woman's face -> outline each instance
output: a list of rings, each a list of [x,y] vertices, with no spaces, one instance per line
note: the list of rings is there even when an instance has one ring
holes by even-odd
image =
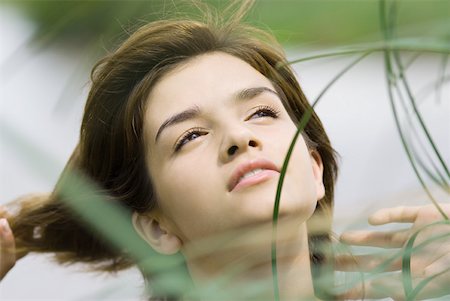
[[[242,226],[269,222],[272,217],[276,190],[281,168],[287,151],[296,129],[270,81],[243,60],[221,52],[215,52],[198,56],[167,74],[156,84],[149,96],[145,119],[145,133],[148,167],[157,194],[158,210],[167,228],[178,236],[183,243]],[[309,151],[300,135],[289,164],[283,188],[280,205],[280,215],[295,216],[301,223],[309,218],[315,209],[316,203],[324,194],[322,182],[322,166],[320,158],[317,154]]]

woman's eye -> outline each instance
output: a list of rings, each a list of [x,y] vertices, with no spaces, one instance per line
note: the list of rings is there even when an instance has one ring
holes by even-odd
[[[175,146],[175,151],[179,151],[184,145],[198,138],[199,137],[207,134],[207,132],[201,129],[195,128],[188,131],[184,134],[182,136],[177,142]]]
[[[256,109],[256,110],[248,119],[248,120],[256,118],[260,118],[267,117],[276,118],[278,117],[280,112],[277,110],[269,106],[261,106]]]

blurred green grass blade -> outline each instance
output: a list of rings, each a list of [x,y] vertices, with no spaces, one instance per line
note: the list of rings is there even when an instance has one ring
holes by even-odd
[[[424,242],[422,242],[413,248],[413,252],[417,252],[421,250],[431,243],[435,241],[441,240],[450,237],[450,230],[449,233],[439,234],[441,235],[436,235],[426,239]],[[450,225],[449,220],[444,220],[446,221],[435,223],[433,223],[433,226],[445,224],[448,225]]]
[[[428,129],[418,108],[416,102],[415,98],[412,92],[408,81],[404,72],[403,66],[398,51],[394,50],[393,53],[394,60],[399,70],[398,75],[403,85],[406,92],[414,113],[420,125],[422,130],[424,133],[438,160],[445,172],[447,177],[450,179],[450,172],[437,147]]]
[[[281,169],[279,181],[278,181],[272,219],[273,223],[272,242],[271,256],[272,260],[272,272],[274,280],[273,287],[274,285],[275,300],[279,300],[279,295],[277,265],[276,239],[277,235],[277,226],[279,211],[279,206],[285,175],[294,147],[301,132],[305,127],[310,118],[311,118],[313,109],[332,85],[354,66],[372,52],[366,52],[353,61],[340,71],[324,88],[319,94],[311,106],[304,114],[297,126],[297,130],[292,140],[286,155]]]
[[[424,230],[434,226],[444,224],[442,223],[449,224],[448,220],[445,221],[441,221],[426,225],[421,228],[411,235],[405,246],[404,253],[402,259],[402,277],[405,295],[407,300],[415,300],[415,297],[420,290],[414,293],[412,282],[411,267],[411,257],[414,250],[413,246],[416,239],[419,234]],[[425,286],[426,282],[421,289]]]
[[[44,5],[50,8],[49,3],[52,4],[62,5],[62,9],[58,12],[57,16],[52,16],[48,21],[41,23],[37,23],[37,32],[35,33],[8,57],[1,62],[0,68],[7,71],[8,79],[14,74],[18,72],[22,66],[26,66],[28,58],[21,58],[27,47],[31,47],[34,51],[34,54],[44,51],[53,45],[81,49],[87,49],[87,55],[84,56],[87,67],[101,55],[92,55],[99,50],[98,44],[104,44],[101,48],[102,50],[110,48],[110,43],[114,45],[120,36],[117,29],[120,19],[108,18],[108,12],[99,19],[105,18],[103,22],[100,19],[97,27],[82,32],[77,29],[78,24],[85,26],[85,17],[88,16],[91,20],[93,14],[98,8],[95,2],[101,3],[101,1],[69,1],[67,5],[57,1],[48,2]],[[142,9],[146,7],[145,1],[138,5],[133,5],[121,6],[120,18],[132,17],[142,13]],[[44,8],[40,8],[38,14],[45,15]],[[29,9],[34,10],[33,6],[39,7],[37,3],[33,3]],[[126,32],[122,25],[122,32]],[[78,68],[84,67],[81,63]],[[51,25],[46,23],[51,21]]]
[[[446,179],[442,174],[424,145],[417,131],[411,116],[408,109],[407,105],[400,88],[401,87],[395,86],[400,105],[405,113],[406,119],[409,126],[409,130],[412,134],[431,165],[435,173],[432,172],[421,158],[418,152],[415,148],[413,143],[410,144],[411,152],[413,157],[417,162],[422,169],[429,177],[432,181],[440,187],[447,193],[449,186],[449,184]]]
[[[400,51],[396,49],[392,49],[393,58],[398,70],[398,73],[397,77],[399,77],[403,85],[406,92],[414,113],[419,123],[421,128],[434,152],[438,160],[445,172],[447,177],[450,178],[450,173],[447,166],[440,153],[429,131],[417,106],[415,98],[412,92],[408,81],[406,75],[404,66],[403,66],[399,52]],[[397,9],[397,0],[392,0],[388,11],[389,15],[388,20],[384,16],[384,21],[386,25],[384,27],[385,32],[384,34],[385,38],[389,41],[397,38],[396,33]],[[383,7],[383,12],[385,12],[385,7]]]
[[[366,281],[383,277],[383,273],[389,271],[390,265],[400,258],[402,259],[402,262],[408,258],[405,255],[406,252],[413,254],[421,251],[432,243],[438,241],[446,239],[450,236],[450,232],[447,233],[436,235],[428,238],[416,246],[413,246],[414,241],[411,242],[411,247],[409,250],[405,245],[405,249],[401,249],[397,251],[392,255],[388,256],[385,261],[369,272],[363,275],[360,275],[359,279],[357,279],[350,281],[346,281],[343,287],[338,288],[338,293],[342,293],[353,287]],[[435,222],[427,225],[415,232],[416,236],[422,231],[431,227],[446,225],[446,226],[450,226],[450,220],[443,220],[441,221]],[[383,256],[385,252],[369,253],[376,257]],[[412,288],[410,296],[414,290]],[[405,280],[405,277],[402,277],[403,281]],[[403,267],[402,271],[405,271]]]
[[[143,272],[151,274],[157,285],[153,291],[174,292],[180,292],[191,287],[191,282],[184,263],[184,258],[179,254],[168,256],[157,253],[137,235],[131,223],[130,214],[118,206],[106,200],[102,195],[97,193],[98,189],[80,173],[74,172],[66,174],[61,185],[61,192],[64,197],[63,200],[95,231],[108,240],[115,248],[125,251],[130,257],[134,259]],[[37,175],[42,178],[52,179],[57,172],[54,170],[57,165],[53,158],[31,143],[18,132],[0,120],[0,125],[2,129],[2,135],[9,146],[16,150]]]
[[[53,43],[57,41],[55,38],[64,27],[68,24],[73,21],[82,19],[83,15],[89,7],[89,6],[81,4],[81,5],[72,10],[65,14],[61,14],[57,21],[53,23],[51,27],[43,33],[39,34],[33,34],[28,42],[27,41],[20,46],[19,49],[10,54],[8,58],[4,59],[0,66],[2,70],[7,70],[9,75],[10,76],[20,70],[20,65],[25,66],[26,62],[19,58],[21,60],[15,59],[15,56],[21,55],[26,47],[33,46],[37,52],[42,51]]]
[[[412,144],[411,146],[411,151],[418,165],[424,172],[437,186],[442,188],[445,192],[449,192],[450,187],[449,184],[443,176],[439,171],[437,167],[429,156],[430,155],[426,154],[428,160],[432,165],[433,168],[437,175],[437,176],[429,169],[427,165],[421,158],[418,152]]]
[[[383,52],[387,50],[393,50],[413,52],[440,53],[446,54],[450,53],[450,42],[446,41],[420,38],[404,38],[390,41],[385,41],[369,43],[350,44],[344,47],[336,47],[314,54],[310,54],[290,61],[289,63],[291,64],[318,59],[339,56],[348,55],[366,52]]]
[[[59,16],[56,21],[52,23],[52,26],[46,27],[45,31],[41,31],[42,33],[33,36],[29,44],[35,46],[36,48],[41,50],[53,43],[59,41],[56,38],[64,28],[66,28],[71,22],[75,22],[78,20],[82,20],[87,13],[90,9],[89,2],[79,2],[78,1],[79,5],[74,7],[67,12],[63,12],[61,11]]]
[[[442,85],[450,83],[450,74],[446,74],[442,79],[438,79],[431,82],[430,82],[422,87],[421,88],[417,93],[418,97],[417,97],[420,101],[420,99],[424,99],[429,95],[434,92],[435,94],[437,91],[436,86],[438,85],[438,81],[440,80],[442,81]],[[439,98],[440,103],[439,104],[437,99],[436,101],[437,106],[438,105],[442,104],[440,99]]]
[[[256,26],[270,28],[280,41],[293,45],[297,44],[322,45],[332,45],[377,38],[377,1],[341,1],[315,0],[313,1],[256,1],[252,11],[248,14],[246,21]],[[42,34],[51,29],[53,23],[58,22],[59,15],[76,8],[83,2],[90,7],[78,22],[72,22],[62,29],[56,38],[64,39],[67,34],[76,36],[97,35],[107,28],[105,24],[111,26],[111,20],[120,20],[129,15],[126,11],[132,7],[138,8],[138,12],[132,16],[148,19],[162,18],[166,20],[170,12],[200,15],[191,1],[175,0],[154,0],[120,1],[108,0],[96,1],[82,1],[78,0],[64,1],[3,0],[3,2],[10,2],[27,14],[28,17],[40,25],[41,31],[37,34]],[[435,1],[403,1],[402,6],[402,18],[399,26],[404,29],[405,36],[412,30],[423,35],[430,33],[437,36],[448,24],[446,10],[449,6],[446,1],[433,0]],[[197,1],[215,8],[221,13],[230,1],[215,0]],[[120,30],[116,28],[115,35]]]
[[[413,64],[423,53],[422,52],[418,52],[414,54],[407,60],[407,61],[404,65],[404,70],[406,70],[410,68]]]
[[[187,289],[187,280],[171,271],[178,273],[178,269],[183,262],[182,258],[167,258],[156,253],[138,237],[131,225],[129,213],[111,204],[99,194],[95,193],[98,189],[94,186],[81,175],[75,173],[67,176],[63,191],[71,206],[97,231],[106,237],[118,248],[127,250],[140,264],[142,268],[150,273],[157,273],[154,278],[154,282],[157,292],[179,293]],[[397,116],[395,98],[392,90],[401,91],[396,80],[402,77],[396,75],[392,61],[392,53],[396,59],[399,51],[419,51],[406,65],[397,64],[401,76],[416,57],[425,52],[443,53],[446,60],[441,66],[441,76],[436,85],[436,95],[440,97],[438,91],[442,91],[442,85],[445,78],[445,68],[450,50],[450,42],[437,39],[393,39],[397,19],[396,2],[391,1],[389,7],[385,7],[386,1],[381,1],[380,23],[386,41],[374,43],[357,44],[331,49],[319,54],[310,55],[289,63],[294,63],[328,57],[357,54],[363,54],[343,69],[324,87],[312,105],[314,107],[330,87],[349,70],[366,56],[376,51],[383,51],[389,98],[393,111],[396,125],[409,160],[417,177],[432,201],[440,209],[429,191],[418,167],[430,176],[434,176],[432,172],[420,158],[414,148],[410,145]],[[277,188],[273,211],[272,254],[272,282],[275,294],[275,300],[279,300],[278,276],[276,265],[276,237],[280,198],[285,175],[290,158],[297,139],[309,120],[313,110],[306,110],[297,127],[297,131],[291,143],[284,161]],[[62,16],[52,29],[36,39],[40,48],[49,45],[64,26],[73,20],[82,16],[83,9],[79,8],[68,15]],[[226,272],[218,282],[212,283],[210,287],[198,294],[208,300],[213,296],[220,300],[226,300],[226,293],[216,291],[224,283],[234,274]],[[424,284],[420,283],[411,293],[412,285],[409,289],[409,296],[413,297],[417,295],[419,286],[425,286],[430,280]],[[414,252],[425,244],[437,238],[431,238],[423,243],[415,247],[411,244],[410,253]],[[21,151],[25,150],[33,153],[32,157],[36,158],[34,147],[21,148],[23,146],[15,146]],[[399,252],[385,262],[384,267],[404,253]],[[256,284],[249,289],[258,291],[261,284]],[[32,164],[41,164],[48,161],[39,159]],[[404,281],[411,281],[410,270],[408,275],[404,277]],[[48,172],[46,167],[39,167],[39,172]],[[403,259],[410,265],[410,259],[403,255]],[[91,194],[88,198],[83,197],[86,193]],[[104,220],[98,216],[109,216]],[[20,135],[11,139],[21,139]],[[448,218],[442,210],[443,218]],[[193,297],[197,292],[191,291]],[[384,16],[388,11],[388,17]],[[436,184],[438,179],[434,177]]]
[[[404,148],[409,161],[421,185],[431,201],[440,213],[446,220],[448,217],[439,205],[429,190],[425,182],[422,178],[413,158],[407,142],[402,130],[398,115],[394,97],[392,87],[396,87],[396,76],[394,72],[390,56],[390,49],[385,49],[384,52],[385,71],[386,75],[388,91],[388,95],[394,117],[395,122],[397,130],[400,136],[402,144]],[[385,5],[385,1],[380,0],[380,26],[383,33],[386,39],[389,39],[389,35],[390,33],[386,27]]]
[[[139,262],[146,262],[150,255],[155,257],[159,255],[148,246],[136,233],[131,223],[131,214],[118,205],[107,199],[107,197],[97,192],[99,188],[92,184],[85,176],[78,172],[73,171],[64,175],[59,192],[63,195],[63,200],[83,218],[85,222],[91,226],[103,236],[108,238],[115,247],[125,251]],[[163,260],[164,264],[155,264],[156,269],[162,269],[166,264],[175,266],[179,264],[178,260],[173,261],[169,258]],[[130,245],[134,247],[129,249]]]
[[[277,257],[276,246],[277,228],[279,212],[279,206],[281,195],[282,188],[284,181],[285,176],[290,159],[294,148],[298,138],[301,132],[305,127],[312,115],[313,108],[311,105],[304,113],[297,127],[297,129],[289,147],[282,166],[280,173],[280,177],[277,186],[276,195],[274,205],[272,221],[273,221],[272,241],[271,248],[271,256],[273,280],[274,294],[274,300],[279,301],[278,275],[277,268]]]
[[[400,3],[396,0],[384,0],[390,2],[390,7],[389,5],[388,12],[389,16],[386,19],[387,24],[386,28],[388,32],[390,39],[394,39],[398,38],[396,35],[398,11],[397,8],[399,4]]]
[[[345,67],[334,77],[332,79],[322,90],[313,102],[312,107],[315,107],[319,101],[320,101],[323,96],[329,89],[333,85],[346,73],[354,66],[367,56],[373,52],[369,51],[364,53]]]
[[[79,50],[83,53],[82,58],[79,62],[71,72],[68,78],[64,83],[64,87],[58,97],[53,108],[53,114],[65,114],[69,108],[72,108],[74,104],[81,105],[82,103],[78,102],[74,103],[74,95],[80,94],[80,86],[73,84],[76,83],[83,82],[82,77],[84,80],[85,73],[91,66],[91,59],[98,56],[99,42],[94,42],[89,45]]]
[[[440,65],[440,71],[438,75],[438,79],[436,85],[436,102],[438,105],[441,101],[442,97],[442,91],[444,86],[446,75],[446,69],[448,65],[449,58],[449,54],[442,54],[442,61]]]
[[[403,256],[404,251],[400,249],[400,250],[396,251],[393,255],[387,257],[385,261],[384,261],[379,265],[371,271],[369,273],[368,279],[381,273],[388,271],[388,267],[396,260]],[[432,243],[441,240],[445,239],[450,237],[450,230],[449,232],[429,237],[417,245],[412,247],[411,254],[413,254],[422,251],[426,247]],[[441,226],[445,225],[446,226],[450,226],[450,220],[442,220],[440,221],[434,222],[427,225],[423,229],[421,228],[418,234],[422,231],[431,227]],[[383,256],[384,252],[379,252],[375,253],[370,253],[372,256],[378,257]]]
[[[79,82],[76,79],[92,67],[91,65],[95,59],[96,59],[110,47],[106,46],[114,42],[115,40],[119,40],[119,36],[115,36],[115,32],[117,31],[116,26],[106,26],[101,35],[97,36],[89,36],[85,38],[89,41],[82,44],[81,49],[84,53],[81,57],[83,59],[75,68],[66,82],[64,89],[57,100],[53,111],[56,113],[63,111],[71,105],[70,101],[73,99],[73,92],[70,92],[74,82]],[[143,9],[142,4],[140,5],[130,5],[125,7],[120,13],[124,16],[134,16]],[[123,38],[128,38],[128,30],[127,25],[120,24],[124,33],[127,33]],[[111,36],[112,41],[105,41],[105,39],[110,39]],[[116,23],[120,23],[120,20],[115,20]],[[102,48],[102,52],[98,50]]]
[[[401,128],[397,114],[397,110],[394,101],[394,96],[391,88],[396,86],[395,79],[396,77],[393,71],[390,55],[390,52],[387,48],[384,52],[384,59],[388,90],[388,93],[397,129],[400,135],[402,143],[406,151],[408,158],[412,165],[414,170],[420,181],[427,191],[425,184],[419,174],[404,137]],[[411,256],[411,252],[415,238],[417,237],[418,233],[415,233],[407,242],[404,253],[402,257],[402,279],[405,296],[409,296],[413,290],[412,285],[411,268],[410,264]],[[387,27],[389,27],[388,21],[386,17],[386,1],[381,0],[379,1],[380,21],[380,28],[386,40],[391,39],[391,30]],[[445,216],[441,208],[441,212],[445,218]]]
[[[156,252],[145,242],[138,236],[131,223],[131,215],[121,207],[106,199],[103,195],[96,193],[97,188],[82,175],[75,172],[65,175],[61,184],[61,192],[64,197],[63,200],[82,217],[85,222],[98,232],[101,236],[106,238],[117,248],[123,251],[135,260],[142,271],[146,274],[151,275],[152,283],[152,291],[157,295],[179,295],[186,291],[192,286],[184,264],[184,257],[179,253],[172,255],[163,255]]]
[[[448,268],[440,272],[421,281],[414,289],[408,297],[407,301],[412,301],[417,300],[417,297],[420,292],[432,281],[436,279],[438,277],[450,271],[450,268]],[[440,293],[438,292],[437,292],[438,294]]]

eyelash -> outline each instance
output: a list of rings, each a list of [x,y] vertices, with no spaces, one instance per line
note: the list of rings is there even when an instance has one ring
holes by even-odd
[[[177,152],[186,144],[190,141],[191,141],[190,138],[195,134],[199,134],[197,135],[201,136],[208,133],[203,129],[198,127],[190,129],[182,135],[178,141],[175,146],[174,151]],[[278,118],[280,111],[270,106],[264,105],[263,105],[256,107],[256,108],[255,112],[250,115],[246,120],[251,120],[254,115],[260,113],[264,113],[268,115],[266,116],[261,116],[257,118],[261,118],[269,117],[274,118]]]
[[[206,132],[204,129],[196,127],[196,128],[189,129],[189,130],[182,135],[178,141],[175,146],[175,152],[179,151],[184,145],[190,141],[192,141],[188,139],[194,134],[199,134],[200,137],[202,135],[200,134],[205,134]]]
[[[280,111],[270,106],[266,105],[262,105],[257,107],[254,113],[248,118],[245,120],[249,120],[252,119],[251,117],[256,114],[262,112],[268,115],[269,116],[262,116],[259,118],[267,117],[278,118],[280,113]]]

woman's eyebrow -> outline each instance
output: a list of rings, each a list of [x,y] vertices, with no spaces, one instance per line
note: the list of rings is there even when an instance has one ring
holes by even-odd
[[[155,143],[157,142],[162,132],[167,128],[176,124],[195,118],[199,116],[201,112],[200,108],[197,106],[188,109],[174,115],[165,120],[159,128],[155,137]],[[277,92],[267,87],[262,86],[262,87],[245,88],[241,90],[236,93],[234,99],[238,101],[249,100],[259,95],[264,92],[268,92],[273,94],[279,96]]]
[[[166,128],[185,121],[191,119],[198,117],[200,114],[200,109],[197,105],[193,107],[188,109],[174,115],[169,118],[163,122],[158,131],[155,138],[155,144],[163,131]]]
[[[259,95],[264,92],[268,92],[273,94],[277,96],[279,96],[277,92],[268,87],[260,86],[262,87],[258,87],[248,88],[242,90],[237,93],[236,94],[236,100],[248,100],[253,98]]]

